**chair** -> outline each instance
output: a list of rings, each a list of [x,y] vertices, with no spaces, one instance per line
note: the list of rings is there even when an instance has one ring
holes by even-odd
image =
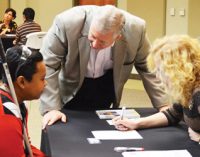
[[[42,46],[43,39],[47,32],[33,32],[35,33],[31,33],[26,36],[27,40],[25,45],[28,47],[36,49],[40,49]]]

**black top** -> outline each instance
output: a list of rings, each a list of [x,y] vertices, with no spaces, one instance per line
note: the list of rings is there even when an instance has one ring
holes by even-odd
[[[200,91],[197,91],[193,96],[191,102],[189,106],[189,108],[185,108],[181,106],[183,105],[178,104],[174,104],[167,110],[163,112],[166,116],[170,125],[174,125],[181,121],[183,119],[187,125],[187,126],[191,128],[195,131],[200,132]]]

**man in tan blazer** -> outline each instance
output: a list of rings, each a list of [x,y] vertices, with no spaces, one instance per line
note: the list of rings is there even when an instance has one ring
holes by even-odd
[[[58,110],[64,108],[78,110],[88,110],[107,109],[111,107],[115,108],[119,106],[124,85],[128,79],[134,65],[140,75],[146,90],[151,100],[154,107],[160,109],[168,104],[168,100],[160,85],[160,81],[156,78],[154,74],[148,72],[146,65],[146,58],[149,52],[150,44],[146,35],[145,25],[145,21],[140,18],[119,9],[113,6],[108,5],[106,6],[80,6],[72,8],[56,16],[52,26],[45,37],[43,43],[42,52],[47,69],[47,74],[46,78],[48,83],[41,97],[41,112],[43,116],[43,127],[50,125],[59,119],[66,122],[66,116]]]

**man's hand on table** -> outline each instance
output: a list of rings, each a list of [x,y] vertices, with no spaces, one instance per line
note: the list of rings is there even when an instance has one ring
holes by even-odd
[[[42,123],[42,129],[45,129],[47,125],[51,125],[55,123],[56,121],[61,120],[62,122],[66,122],[66,115],[61,112],[57,110],[53,110],[48,112],[43,116]]]

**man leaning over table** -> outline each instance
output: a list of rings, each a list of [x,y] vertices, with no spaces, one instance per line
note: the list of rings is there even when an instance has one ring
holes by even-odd
[[[149,52],[150,44],[146,34],[145,25],[145,21],[142,19],[122,10],[110,5],[104,6],[80,6],[72,8],[56,16],[54,21],[43,41],[43,46],[41,51],[43,55],[47,70],[46,79],[48,83],[41,97],[41,104],[40,108],[43,116],[43,129],[46,125],[50,125],[60,119],[64,122],[66,122],[66,116],[60,111],[62,108],[76,110],[93,110],[113,108],[119,107],[120,102],[124,85],[128,79],[134,65],[142,79],[145,88],[149,96],[154,107],[161,110],[167,107],[168,101],[166,94],[163,91],[160,82],[153,73],[148,72],[146,65],[146,58]]]

